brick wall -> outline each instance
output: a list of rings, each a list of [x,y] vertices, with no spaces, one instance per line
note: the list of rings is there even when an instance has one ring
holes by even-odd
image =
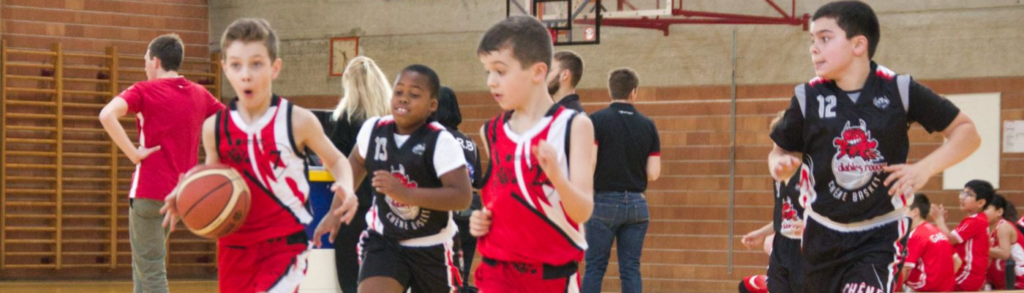
[[[644,247],[641,268],[646,292],[735,292],[738,281],[745,276],[765,273],[768,257],[760,249],[746,250],[739,241],[742,235],[771,221],[772,184],[767,172],[766,156],[772,146],[766,128],[774,113],[787,107],[793,84],[738,86],[735,221],[735,234],[728,235],[730,118],[729,86],[655,87],[641,88],[637,109],[655,120],[661,134],[663,170],[661,179],[649,186],[648,197],[652,220]],[[1024,120],[1024,77],[991,78],[924,80],[920,82],[942,94],[959,94],[989,92],[1002,92],[1001,120]],[[487,92],[459,92],[458,96],[464,120],[460,130],[476,139],[480,125],[501,111]],[[1001,154],[1001,193],[1020,208],[1024,204],[1024,154]],[[941,191],[942,178],[941,173],[931,179],[923,190],[936,203],[944,204],[950,212],[950,225],[956,225],[964,215],[958,208],[958,191]],[[919,125],[911,129],[911,161],[921,159],[943,143],[940,135],[927,133]],[[581,90],[584,107],[590,113],[606,106],[609,98],[606,90]],[[291,99],[301,106],[315,108],[333,108],[339,98],[332,96],[305,96]],[[619,287],[617,260],[614,249],[605,279],[604,292],[617,291]],[[733,242],[734,274],[728,274],[728,243]]]
[[[60,42],[65,52],[104,53],[109,46],[116,46],[121,56],[118,67],[124,72],[118,75],[122,89],[146,77],[140,72],[129,72],[124,69],[141,69],[143,55],[149,42],[156,36],[168,33],[178,33],[185,42],[186,56],[191,61],[209,61],[208,32],[209,22],[207,0],[2,0],[0,4],[0,35],[9,47],[47,50]],[[15,269],[10,267],[0,271],[0,280],[58,279],[63,280],[90,280],[129,279],[131,275],[129,247],[127,240],[127,220],[125,216],[118,220],[117,256],[112,259],[105,255],[111,244],[108,232],[96,230],[95,226],[110,225],[107,220],[75,218],[71,213],[107,213],[106,208],[74,209],[65,204],[63,218],[56,221],[46,220],[33,223],[51,228],[58,221],[87,225],[86,232],[74,231],[80,227],[59,230],[66,240],[74,237],[96,241],[87,243],[63,241],[63,248],[57,249],[51,244],[17,246],[12,242],[4,243],[8,253],[16,249],[35,249],[36,254],[8,257],[7,266],[14,260],[32,264],[41,251],[59,251],[64,260],[64,269]],[[106,66],[106,61],[91,57],[70,57],[64,56],[65,69],[75,66],[84,67],[73,70],[64,70],[63,78],[80,78],[64,85],[64,101],[97,105],[93,107],[81,106],[73,112],[65,108],[64,115],[96,117],[100,108],[110,97],[103,94],[69,93],[69,90],[106,92],[110,89],[106,83],[96,83],[94,79],[105,79],[109,76],[88,66]],[[192,240],[185,230],[172,237],[169,273],[172,279],[193,278],[216,278],[215,270],[207,264],[215,257],[213,243]],[[65,125],[79,125],[75,132],[66,132],[64,138],[98,141],[101,148],[108,139],[105,134],[79,130],[97,126],[94,118],[77,124],[65,121]],[[13,61],[21,63],[51,63],[50,58],[23,54],[14,54],[7,56]],[[53,88],[52,82],[7,81],[10,88]],[[6,96],[13,99],[48,101],[53,95],[20,92]],[[46,71],[35,68],[8,68],[8,73],[23,76],[47,76]],[[119,215],[127,216],[127,184],[121,184]],[[106,194],[74,195],[68,192],[70,184],[64,184],[65,197],[77,200],[93,200]],[[183,65],[183,70],[195,72],[209,72],[208,64],[190,62]],[[87,152],[79,145],[64,144],[65,150],[71,152]],[[131,169],[121,169],[122,182],[130,182]],[[81,184],[74,188],[95,190],[104,183],[90,185]],[[56,233],[34,235],[51,240]],[[134,136],[134,126],[127,126],[128,136]],[[34,108],[41,115],[52,109]],[[117,262],[118,269],[109,269],[109,262]],[[86,171],[104,173],[92,178],[105,178],[106,171]],[[16,213],[25,211],[7,207],[6,211]],[[8,226],[13,216],[5,214]],[[45,201],[49,195],[43,194],[37,197]],[[15,234],[7,229],[7,240]],[[36,160],[40,158],[29,156],[23,160]],[[131,165],[122,158],[121,166]],[[195,81],[203,79],[185,75]],[[1,123],[17,123],[10,119]],[[207,258],[200,265],[198,258]],[[41,264],[53,263],[48,259]],[[64,174],[73,173],[66,168]],[[101,166],[108,163],[92,163]]]
[[[500,0],[361,1],[210,0],[210,42],[214,44],[230,22],[239,17],[260,17],[268,19],[280,35],[283,64],[281,75],[275,82],[275,91],[285,95],[337,95],[341,93],[340,78],[329,76],[329,38],[334,37],[360,36],[360,54],[374,59],[388,77],[393,78],[401,68],[416,62],[430,66],[440,74],[443,83],[458,91],[486,91],[475,49],[484,31],[505,16],[506,1]],[[605,73],[617,67],[634,67],[647,85],[662,87],[725,85],[730,83],[731,33],[737,32],[737,84],[785,84],[806,81],[812,74],[808,50],[809,35],[799,27],[773,26],[674,25],[667,36],[660,31],[606,26],[601,28],[601,45],[558,47],[579,52],[587,67],[580,84],[580,88],[605,88]],[[878,14],[882,31],[876,61],[899,72],[913,74],[920,79],[951,79],[1024,75],[1024,54],[1019,53],[1024,43],[1024,31],[1013,19],[1024,19],[1024,2],[1012,0],[940,1],[924,0],[889,1],[866,0]],[[686,8],[707,11],[771,15],[775,13],[764,1],[739,0],[685,0]],[[797,15],[813,12],[829,0],[798,0],[796,4]],[[775,1],[788,10],[789,1]],[[229,87],[225,86],[225,95],[233,95]],[[632,0],[634,4],[654,0]]]
[[[148,42],[158,35],[174,32],[180,35],[186,44],[186,56],[208,58],[210,51],[207,43],[209,22],[207,0],[5,0],[0,3],[0,20],[2,24],[2,36],[11,47],[46,48],[57,42],[62,43],[66,50],[77,51],[103,52],[107,46],[117,46],[120,53],[144,55]]]

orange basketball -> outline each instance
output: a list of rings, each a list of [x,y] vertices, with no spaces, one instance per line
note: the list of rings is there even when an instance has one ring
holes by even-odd
[[[190,170],[182,180],[175,206],[181,219],[190,230],[197,235],[207,238],[217,238],[225,236],[237,230],[244,222],[249,212],[251,200],[248,188],[242,176],[232,168],[222,165],[200,165]]]

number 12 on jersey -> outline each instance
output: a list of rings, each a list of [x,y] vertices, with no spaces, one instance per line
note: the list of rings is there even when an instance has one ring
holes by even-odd
[[[819,118],[833,118],[836,116],[835,109],[837,100],[835,96],[831,95],[826,97],[818,96],[817,98],[819,105]]]

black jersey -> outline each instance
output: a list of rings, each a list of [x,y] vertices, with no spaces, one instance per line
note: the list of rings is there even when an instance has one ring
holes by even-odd
[[[481,188],[483,184],[479,152],[477,147],[474,141],[456,129],[449,129],[449,131],[461,147],[466,160],[466,166],[472,187],[475,189]],[[457,220],[468,220],[468,218],[474,210],[478,210],[482,208],[482,203],[479,193],[474,190],[470,207],[454,214]]]
[[[434,188],[443,186],[435,168],[433,160],[439,136],[448,132],[438,123],[429,123],[414,132],[399,146],[395,139],[396,125],[393,119],[388,117],[366,121],[375,124],[370,133],[366,156],[364,162],[368,176],[372,176],[373,172],[382,170],[387,171],[411,188]],[[436,235],[448,227],[451,215],[451,211],[439,211],[401,203],[384,194],[374,191],[374,205],[367,216],[369,228],[383,235],[387,238],[398,241]]]
[[[773,226],[776,233],[791,239],[800,239],[800,236],[794,233],[794,225],[803,222],[804,208],[800,201],[801,197],[801,174],[809,174],[809,169],[805,166],[786,182],[775,181],[775,203],[773,215]]]
[[[885,67],[872,63],[870,73],[863,88],[858,92],[846,92],[837,87],[834,81],[818,78],[795,87],[791,105],[777,127],[770,136],[778,146],[788,151],[805,153],[804,163],[811,171],[807,179],[814,188],[807,196],[808,205],[805,213],[835,230],[862,230],[894,221],[903,216],[901,208],[912,203],[912,194],[889,196],[887,187],[882,184],[889,174],[883,171],[883,167],[906,163],[909,150],[908,129],[911,122],[920,123],[928,132],[944,130],[959,113],[959,109],[950,102],[916,83],[908,75],[897,75]]]
[[[470,181],[473,188],[480,188],[482,185],[482,175],[480,168],[480,158],[478,149],[474,141],[464,134],[454,128],[447,131],[449,131],[462,148],[466,160]]]

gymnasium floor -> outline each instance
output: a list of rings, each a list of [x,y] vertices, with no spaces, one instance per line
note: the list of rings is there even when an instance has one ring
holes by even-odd
[[[0,282],[0,293],[132,293],[132,282],[126,281],[124,282]],[[207,292],[212,293],[217,292],[217,281],[170,281],[169,286],[170,292],[185,292],[196,293]]]

